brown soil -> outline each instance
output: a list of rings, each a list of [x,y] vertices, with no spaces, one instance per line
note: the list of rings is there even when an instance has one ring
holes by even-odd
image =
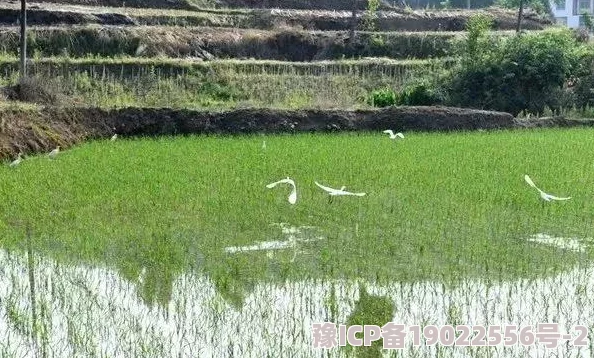
[[[351,29],[351,13],[346,11],[257,10],[240,13],[220,13],[177,11],[168,11],[164,13],[156,10],[145,10],[133,11],[115,8],[109,9],[94,7],[73,6],[61,4],[30,3],[28,13],[28,25],[46,26],[62,24],[71,25],[99,24],[104,25],[172,25],[228,27],[263,29],[287,29],[337,31]],[[494,20],[494,30],[511,30],[515,28],[516,16],[515,12],[498,8],[490,8],[481,10],[415,11],[406,12],[402,11],[378,12],[377,29],[381,31],[463,31],[467,20],[471,15],[479,13],[490,15]],[[19,4],[3,3],[0,7],[0,25],[17,25],[20,9]],[[542,19],[528,12],[524,14],[523,28],[527,30],[539,30],[552,23],[548,20]]]
[[[92,24],[103,24],[132,25],[136,24],[134,20],[127,16],[115,13],[101,13],[93,14],[70,11],[60,11],[32,8],[27,10],[27,24],[32,26],[41,25],[54,25],[58,24],[69,25]],[[20,10],[14,9],[0,8],[0,24],[5,25],[17,25],[19,22]]]
[[[145,8],[170,9],[193,9],[194,7],[185,0],[43,0],[47,3],[61,3],[75,5],[111,7],[120,7]],[[19,2],[18,0],[8,0],[7,3],[14,4]]]
[[[442,10],[426,11],[422,10],[408,11],[383,11],[378,13],[376,28],[380,31],[464,31],[468,19],[472,16],[478,14],[484,14],[490,16],[493,20],[493,30],[515,30],[517,18],[517,12],[495,7],[478,10]],[[275,23],[303,29],[334,30],[346,30],[350,28],[351,14],[346,12],[305,11],[285,10],[272,10],[270,15]],[[526,30],[540,30],[552,24],[551,20],[542,18],[533,12],[527,11],[523,16],[522,28]]]
[[[216,0],[216,6],[230,8],[269,8],[292,9],[315,9],[338,10],[352,10],[352,1],[340,0]],[[359,10],[365,10],[367,1],[359,1],[357,5]],[[392,9],[393,7],[388,5],[384,2],[380,2],[380,9]]]
[[[594,121],[569,121],[562,118],[550,118],[541,120],[519,121],[506,113],[444,107],[397,107],[375,110],[348,111],[332,110],[299,110],[245,109],[222,112],[212,112],[170,109],[132,108],[117,109],[40,107],[27,109],[8,107],[0,110],[0,158],[14,158],[19,151],[29,154],[49,151],[59,144],[64,149],[88,139],[108,138],[116,133],[122,136],[146,136],[192,134],[231,134],[359,131],[379,131],[389,128],[399,131],[456,131],[461,130],[527,128],[536,126],[563,127],[579,125],[594,126]]]
[[[30,29],[29,53],[38,53],[41,57],[67,55],[74,57],[84,57],[90,54],[107,57],[116,56],[140,56],[193,57],[205,59],[224,59],[228,58],[294,61],[310,61],[357,57],[385,57],[397,59],[408,58],[436,58],[450,55],[453,50],[453,41],[461,37],[460,32],[389,32],[380,34],[381,42],[373,41],[373,33],[358,32],[352,48],[349,47],[348,32],[314,31],[273,31],[246,29],[212,28],[200,27],[192,28],[143,26],[63,27],[34,27]],[[0,51],[17,54],[19,46],[19,29],[15,27],[7,28],[0,27]],[[496,32],[495,35],[507,36],[512,32]]]
[[[61,3],[79,5],[113,7],[150,8],[169,9],[195,9],[199,7],[234,8],[272,8],[295,9],[317,9],[340,10],[351,10],[352,6],[349,1],[341,0],[239,0],[195,0],[191,1],[185,0],[45,0],[45,2],[52,3]],[[360,1],[358,8],[362,10],[366,8],[366,2]],[[382,3],[381,9],[389,9],[390,7]],[[17,2],[17,0],[10,0],[7,2]]]

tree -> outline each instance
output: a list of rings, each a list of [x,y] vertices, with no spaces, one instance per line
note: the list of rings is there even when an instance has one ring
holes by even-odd
[[[27,21],[26,10],[26,0],[21,0],[20,35],[20,73],[21,81],[25,79],[26,75],[26,56],[27,48],[26,25]]]
[[[516,27],[516,31],[519,32],[521,31],[521,23],[523,16],[525,7],[529,7],[541,15],[546,15],[552,18],[553,16],[551,5],[548,0],[496,0],[496,4],[503,7],[513,9],[518,9],[518,17]],[[564,0],[555,0],[554,3],[562,3]]]
[[[357,26],[357,16],[358,4],[358,0],[352,0],[353,4],[351,18],[351,26],[349,36],[349,44],[352,46],[354,42],[355,37],[355,33]]]
[[[518,16],[516,28],[516,32],[519,33],[521,29],[521,22],[523,14],[524,0],[520,0],[519,5]]]

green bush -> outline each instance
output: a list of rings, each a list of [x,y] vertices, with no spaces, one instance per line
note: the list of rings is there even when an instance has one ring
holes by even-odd
[[[401,92],[396,92],[388,88],[373,91],[367,99],[367,104],[377,107],[385,107],[394,105],[415,106],[426,106],[438,104],[444,101],[438,91],[433,86],[426,82],[422,82],[406,87]]]
[[[573,86],[568,89],[569,94],[572,96],[573,104],[579,109],[583,111],[588,107],[594,107],[594,49],[590,49],[588,53],[581,57],[579,65],[575,75],[571,82]]]
[[[420,83],[404,89],[404,90],[397,94],[396,103],[397,105],[420,106],[425,106],[437,104],[441,101],[440,97],[435,90],[427,83]]]
[[[367,101],[368,104],[375,107],[384,107],[391,106],[396,104],[396,93],[392,89],[387,88],[383,89],[372,91]]]
[[[477,38],[469,37],[469,50],[478,48],[482,51],[467,51],[459,65],[452,72],[446,85],[449,96],[449,105],[504,111],[516,115],[523,111],[539,115],[548,107],[555,111],[560,109],[559,95],[564,85],[578,66],[580,46],[569,29],[553,29],[534,34],[522,34],[509,38],[492,39],[482,35]]]

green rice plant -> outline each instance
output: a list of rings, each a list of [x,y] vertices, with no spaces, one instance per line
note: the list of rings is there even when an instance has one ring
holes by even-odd
[[[54,161],[45,156],[29,157],[17,168],[0,167],[0,246],[17,249],[22,244],[22,231],[16,222],[31,222],[36,250],[65,262],[93,262],[115,267],[128,279],[135,279],[143,266],[147,271],[143,297],[149,302],[167,302],[171,294],[171,283],[180,272],[195,265],[207,272],[225,299],[239,304],[259,280],[283,281],[304,278],[319,279],[353,277],[375,280],[442,280],[449,285],[470,277],[487,277],[493,281],[550,275],[586,259],[590,256],[526,241],[537,232],[562,237],[591,238],[593,170],[590,157],[593,138],[589,129],[446,134],[406,134],[406,139],[395,143],[380,133],[369,134],[249,136],[243,137],[201,136],[90,142],[63,152]],[[302,244],[297,252],[280,250],[272,262],[262,251],[230,254],[224,251],[225,247],[251,245],[258,241],[287,240],[273,224],[284,222],[296,227],[312,226],[319,230],[318,240]],[[314,185],[314,181],[333,187],[347,186],[347,190],[367,193],[366,197],[339,197],[330,203],[327,194]],[[267,189],[264,185],[288,176],[297,182],[298,195],[296,206],[287,202],[288,188]],[[573,198],[565,202],[545,202],[522,179],[528,173],[545,191]],[[267,148],[262,150],[262,140],[266,140]]]

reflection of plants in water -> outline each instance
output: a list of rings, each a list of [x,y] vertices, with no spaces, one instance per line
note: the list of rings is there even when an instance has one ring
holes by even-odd
[[[255,286],[251,279],[241,272],[241,266],[237,263],[227,259],[227,265],[215,266],[214,271],[209,272],[211,280],[215,286],[217,291],[221,296],[224,299],[236,309],[240,310],[243,305],[246,296]]]
[[[355,307],[352,313],[347,319],[347,327],[355,325],[376,325],[381,327],[392,320],[395,308],[393,301],[389,298],[384,296],[375,296],[368,293],[364,285],[360,282],[359,287],[359,300],[355,303]],[[363,346],[357,347],[352,347],[347,345],[349,351],[353,348],[357,357],[382,357],[383,341],[381,338],[373,342],[371,346],[367,347]],[[357,333],[356,338],[363,339],[363,333]]]
[[[170,227],[157,227],[150,231],[150,235],[142,245],[137,245],[130,240],[117,241],[115,251],[112,255],[119,258],[117,264],[121,269],[123,276],[132,282],[139,282],[139,294],[147,305],[157,304],[163,307],[167,306],[171,299],[173,282],[187,265],[188,258],[188,241],[181,235],[172,236]]]
[[[328,308],[328,310],[329,316],[327,316],[325,321],[328,322],[336,323],[338,318],[338,303],[336,293],[336,284],[334,281],[331,285],[330,294],[325,303]]]
[[[171,240],[171,238],[161,234],[155,233],[151,239],[151,243],[141,248],[143,260],[146,264],[146,274],[140,292],[144,300],[148,303],[156,302],[161,305],[166,306],[171,299],[173,281],[182,270],[182,264],[184,257],[184,253],[176,242],[176,240]]]
[[[575,271],[544,280],[513,282],[492,285],[483,281],[472,281],[453,287],[435,282],[405,283],[368,283],[364,286],[354,280],[335,280],[331,283],[317,280],[268,284],[260,283],[251,288],[253,294],[238,311],[229,305],[212,286],[213,279],[202,274],[182,274],[173,284],[172,302],[163,309],[151,307],[135,296],[139,289],[110,269],[63,265],[36,255],[36,269],[38,320],[44,326],[35,344],[29,340],[31,316],[26,255],[10,256],[0,249],[0,337],[11,337],[0,341],[0,356],[25,356],[33,352],[37,356],[92,356],[140,355],[154,357],[200,356],[199,348],[208,349],[209,356],[226,357],[238,351],[244,356],[312,356],[316,354],[307,333],[307,323],[328,321],[346,325],[382,325],[391,321],[405,324],[436,325],[466,323],[483,325],[525,321],[544,322],[556,317],[567,322],[579,322],[580,317],[592,316],[594,301],[585,294],[592,291],[594,282],[592,269]],[[220,278],[227,277],[245,291],[245,287],[256,282],[243,276],[250,274],[246,263],[254,258],[248,258],[232,267],[231,260],[219,262],[220,267],[229,264],[231,273],[239,274],[240,280],[222,271]],[[353,347],[336,350],[337,355],[361,357],[379,357],[383,343],[380,339],[370,347]],[[456,347],[430,347],[412,348],[402,354],[427,357],[456,355]],[[502,356],[509,351],[522,350],[518,347],[485,347],[466,352],[472,356]],[[584,355],[584,351],[574,350],[570,356]],[[564,356],[562,345],[554,355]],[[370,294],[372,287],[385,295]],[[398,303],[398,311],[391,300]],[[288,349],[286,341],[293,341]],[[525,356],[518,351],[514,356]]]

